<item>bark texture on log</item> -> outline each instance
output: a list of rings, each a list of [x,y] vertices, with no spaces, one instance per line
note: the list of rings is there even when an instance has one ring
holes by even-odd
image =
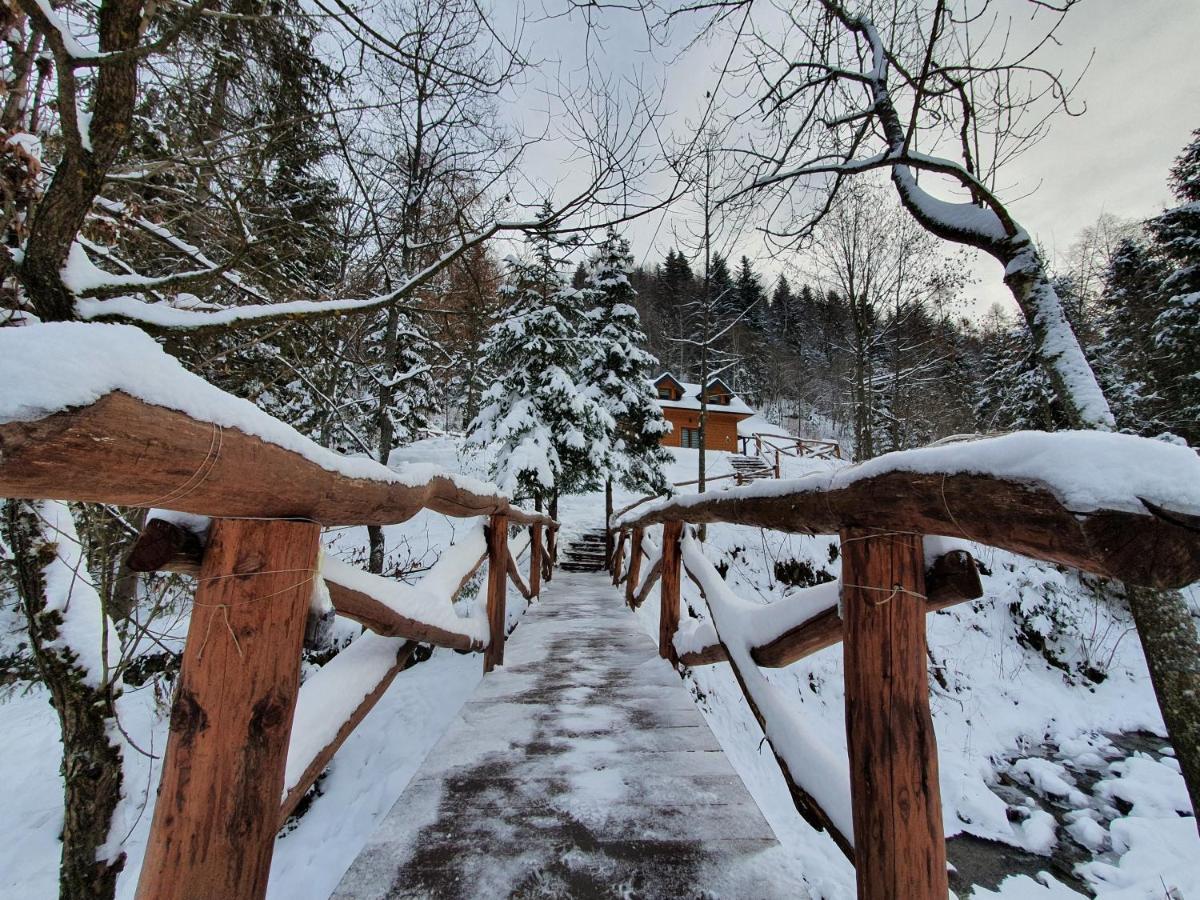
[[[425,507],[457,518],[502,513],[515,523],[555,525],[551,519],[514,508],[504,496],[479,494],[459,487],[448,477],[436,477],[417,487],[344,475],[325,469],[301,455],[232,428],[221,428],[177,411],[151,405],[114,391],[87,407],[56,413],[37,421],[0,423],[0,496],[35,499],[51,498],[139,507],[160,506],[213,517],[308,518],[326,525],[383,525],[404,521]]]
[[[631,532],[630,547],[630,556],[625,595],[627,604],[632,610],[638,606],[635,602],[643,557],[642,546],[644,530],[639,527],[634,527]]]
[[[535,598],[540,596],[541,584],[541,561],[543,554],[543,526],[539,524],[530,526],[530,554],[529,586],[530,594]]]
[[[790,532],[832,534],[844,528],[872,528],[956,537],[1149,587],[1174,589],[1200,579],[1200,534],[1184,525],[1172,511],[1138,513],[1110,509],[1080,513],[1066,507],[1047,487],[968,473],[945,474],[896,471],[860,479],[830,490],[814,488],[774,497],[738,496],[735,490],[697,502],[672,502],[626,523],[643,527],[674,520],[742,524]]]
[[[487,530],[487,540],[489,551],[489,563],[487,589],[487,613],[490,635],[489,643],[484,652],[484,672],[491,672],[496,666],[503,665],[506,636],[506,602],[508,547],[507,520],[500,514],[492,517]]]
[[[1200,647],[1195,623],[1181,594],[1174,592],[1158,592],[1127,586],[1127,595],[1161,711],[1188,790],[1194,813],[1200,810]],[[1195,820],[1200,830],[1200,816]]]
[[[320,528],[314,523],[289,521],[219,520],[213,526],[196,597],[174,703],[162,777],[137,897],[146,900],[225,897],[258,898],[265,895],[277,828],[291,724],[299,686],[300,649],[315,575]]]
[[[674,646],[674,636],[678,629],[680,617],[680,596],[682,565],[680,541],[683,525],[682,521],[674,521],[664,524],[661,564],[662,568],[660,587],[661,608],[660,612],[659,649],[661,657],[670,661],[673,665],[679,662]]]
[[[936,746],[928,698],[923,548],[920,537],[848,529],[842,532],[843,604],[846,619],[844,670],[858,896],[867,900],[946,900],[948,889]]]

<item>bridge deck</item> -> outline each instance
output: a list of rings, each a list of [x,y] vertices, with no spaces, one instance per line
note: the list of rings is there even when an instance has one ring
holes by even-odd
[[[607,896],[638,897],[803,897],[807,892],[789,868],[769,826],[726,758],[685,688],[603,575],[559,572],[507,643],[506,665],[487,676],[339,884],[336,898]]]

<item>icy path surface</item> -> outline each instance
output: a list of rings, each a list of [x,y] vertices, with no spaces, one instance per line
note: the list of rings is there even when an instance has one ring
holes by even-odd
[[[800,873],[792,871],[765,819],[723,754],[683,683],[658,652],[604,574],[558,572],[508,641],[505,666],[487,675],[335,890],[335,898],[665,897],[808,897]]]

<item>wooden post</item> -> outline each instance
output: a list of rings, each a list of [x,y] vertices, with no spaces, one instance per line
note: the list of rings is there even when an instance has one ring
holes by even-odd
[[[507,549],[507,518],[502,515],[492,515],[487,531],[489,558],[487,597],[487,612],[490,634],[490,642],[484,653],[484,673],[490,672],[498,665],[503,664],[506,633]]]
[[[781,465],[780,448],[775,448],[774,477],[778,481],[781,477]]]
[[[547,582],[551,581],[553,576],[553,570],[557,560],[557,530],[551,528],[547,530],[545,544],[545,550],[543,554],[543,580]]]
[[[159,791],[137,894],[143,900],[226,897],[259,898],[265,896],[276,833],[292,719],[299,686],[300,653],[315,574],[320,528],[317,523],[277,520],[219,519],[214,522],[203,560],[173,708]]]
[[[639,527],[634,527],[631,534],[629,575],[626,584],[626,603],[631,608],[635,608],[635,602],[642,561],[642,551],[643,529]]]
[[[614,541],[611,523],[613,512],[613,496],[612,481],[609,477],[605,482],[605,567],[611,567],[614,548]]]
[[[619,534],[615,551],[611,563],[612,575],[611,579],[613,586],[618,586],[621,578],[624,564],[625,547],[628,540],[628,533],[622,529]]]
[[[761,435],[755,434],[756,455],[761,456],[762,452],[762,444]]]
[[[928,696],[925,620],[926,611],[923,544],[920,535],[884,534],[849,528],[841,532],[843,611],[845,621],[844,670],[858,896],[864,900],[946,900],[948,886],[936,747]]]
[[[664,523],[663,529],[662,558],[662,571],[660,587],[660,627],[659,648],[660,656],[675,665],[679,661],[672,641],[679,626],[680,614],[681,556],[680,540],[683,524],[680,520]]]
[[[530,545],[530,564],[529,587],[532,597],[539,597],[541,584],[541,558],[543,551],[543,526],[539,524],[530,526]]]

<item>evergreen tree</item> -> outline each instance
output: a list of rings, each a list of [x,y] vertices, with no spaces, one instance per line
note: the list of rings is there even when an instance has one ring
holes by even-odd
[[[668,331],[667,337],[677,339],[667,345],[672,353],[663,360],[680,375],[687,370],[691,361],[688,352],[688,345],[681,340],[690,337],[690,307],[696,288],[694,278],[686,257],[674,249],[669,249],[660,273],[660,295]]]
[[[1022,323],[1015,327],[992,336],[984,350],[982,358],[983,377],[975,414],[981,431],[987,432],[1017,430],[1053,431],[1070,427],[1070,422],[1056,396],[1054,389],[1039,363],[1027,327]]]
[[[559,495],[596,487],[610,464],[610,443],[614,422],[595,397],[586,395],[575,382],[585,344],[580,338],[586,323],[580,309],[583,293],[563,281],[554,253],[556,246],[550,235],[544,232],[531,235],[532,251],[530,260],[509,259],[507,279],[500,292],[505,305],[498,321],[490,330],[483,349],[484,364],[498,375],[482,398],[480,411],[469,427],[469,442],[484,446],[495,445],[490,477],[504,490],[549,503],[553,512]]]
[[[786,345],[791,345],[793,337],[795,305],[796,301],[789,282],[785,275],[780,274],[771,297],[769,312],[775,339]]]
[[[741,311],[736,289],[725,257],[719,254],[714,254],[710,266],[710,293],[717,318],[723,320],[735,318]]]
[[[1144,245],[1131,239],[1124,239],[1118,243],[1106,267],[1097,317],[1100,335],[1089,353],[1099,381],[1121,428],[1148,435],[1161,429],[1155,423],[1153,389],[1148,380],[1153,369],[1155,353],[1153,326],[1159,312],[1157,290],[1164,274],[1162,267]]]
[[[1183,437],[1194,446],[1200,446],[1200,340],[1196,340],[1200,332],[1200,129],[1173,165],[1170,182],[1180,205],[1166,211],[1147,223],[1156,247],[1170,268],[1158,290],[1162,310],[1153,324],[1153,336],[1156,358],[1153,374],[1162,405],[1160,416],[1169,429]]]
[[[735,283],[735,293],[737,314],[744,316],[743,321],[746,326],[764,334],[767,330],[768,312],[765,292],[747,256],[743,255],[740,260]]]
[[[663,470],[672,457],[659,441],[669,428],[656,401],[650,379],[656,372],[658,360],[644,349],[646,338],[633,302],[635,294],[628,278],[633,262],[627,241],[610,229],[592,259],[586,280],[589,297],[595,304],[588,316],[591,334],[579,379],[581,388],[596,395],[600,403],[615,422],[609,475],[630,490],[659,493],[670,489]]]

